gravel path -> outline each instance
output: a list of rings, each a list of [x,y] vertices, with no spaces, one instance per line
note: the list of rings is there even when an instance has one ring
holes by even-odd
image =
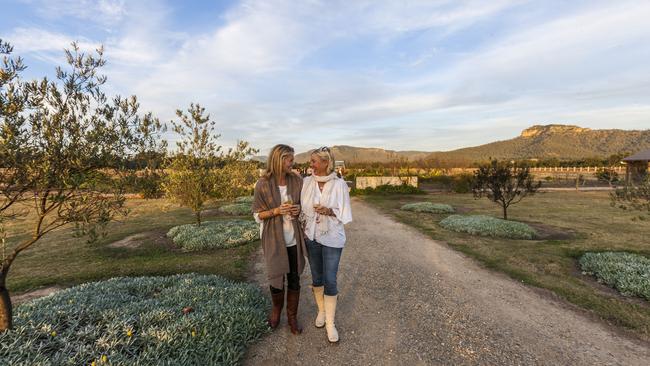
[[[245,364],[262,365],[500,365],[650,365],[650,347],[645,343],[629,339],[561,303],[504,276],[481,268],[471,260],[409,227],[395,221],[359,200],[353,200],[354,222],[347,226],[348,242],[343,252],[339,275],[339,306],[337,310],[337,325],[341,338],[340,344],[328,345],[325,330],[313,327],[316,310],[308,285],[310,280],[308,267],[302,277],[303,288],[298,316],[305,330],[301,336],[294,336],[288,331],[285,316],[278,329],[250,348]],[[264,268],[259,254],[252,275],[260,285],[266,287]]]

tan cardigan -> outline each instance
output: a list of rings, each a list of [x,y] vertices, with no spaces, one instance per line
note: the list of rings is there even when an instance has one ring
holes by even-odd
[[[275,288],[284,288],[284,276],[290,270],[283,230],[282,215],[273,217],[264,220],[264,228],[261,239],[266,266],[266,271],[270,285]],[[257,182],[254,190],[253,213],[270,210],[281,205],[281,200],[278,186],[274,178],[261,177]],[[302,273],[305,265],[306,250],[303,231],[298,219],[292,221],[297,245],[298,263],[298,273]],[[287,193],[295,204],[300,204],[300,200],[302,185],[302,178],[295,174],[286,175]]]

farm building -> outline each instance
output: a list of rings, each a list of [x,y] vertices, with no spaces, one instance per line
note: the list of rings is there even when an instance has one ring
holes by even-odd
[[[650,149],[648,150],[644,150],[623,159],[626,165],[626,181],[633,184],[641,182],[647,178],[648,176],[650,157]]]

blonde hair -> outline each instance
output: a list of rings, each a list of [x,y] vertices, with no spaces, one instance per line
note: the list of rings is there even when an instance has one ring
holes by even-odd
[[[321,160],[326,161],[328,162],[327,169],[327,173],[328,175],[332,173],[334,171],[335,167],[335,163],[334,156],[330,149],[328,147],[324,146],[323,147],[316,149],[311,152],[311,155],[315,155],[321,159]]]
[[[273,147],[269,153],[269,157],[267,161],[267,168],[264,176],[268,179],[272,178],[279,179],[280,175],[283,174],[283,162],[284,158],[290,155],[294,155],[294,149],[287,145],[282,144],[278,144]]]

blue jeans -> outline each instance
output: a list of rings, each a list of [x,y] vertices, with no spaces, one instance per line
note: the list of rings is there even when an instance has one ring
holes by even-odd
[[[338,294],[337,285],[337,275],[339,263],[343,248],[334,248],[325,246],[317,242],[305,238],[305,243],[307,248],[312,277],[312,283],[314,287],[319,287],[324,286],[324,294],[330,296],[334,296]]]

